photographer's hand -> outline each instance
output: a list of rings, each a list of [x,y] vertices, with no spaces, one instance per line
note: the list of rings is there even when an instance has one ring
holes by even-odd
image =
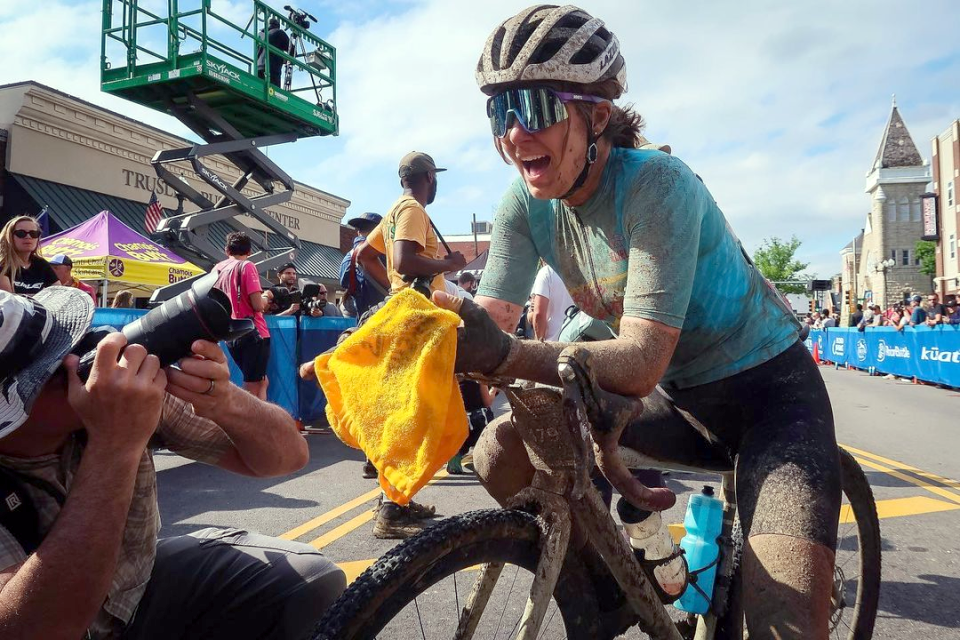
[[[214,420],[223,413],[232,401],[232,396],[239,389],[230,383],[230,371],[225,354],[216,343],[198,339],[192,345],[193,356],[182,359],[179,363],[180,370],[173,368],[167,368],[167,391],[176,397],[192,404],[197,415]]]
[[[118,452],[129,453],[138,460],[159,422],[167,379],[156,356],[148,354],[142,345],[126,345],[126,337],[120,333],[111,333],[99,343],[90,375],[86,383],[82,383],[76,373],[79,359],[73,355],[64,361],[69,377],[68,402],[86,427],[92,447],[104,445]]]

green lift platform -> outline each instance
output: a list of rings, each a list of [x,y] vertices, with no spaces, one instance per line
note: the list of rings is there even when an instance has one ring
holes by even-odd
[[[265,147],[306,137],[338,134],[339,122],[336,100],[336,50],[308,30],[314,16],[286,5],[284,15],[259,0],[252,0],[248,23],[242,27],[215,12],[212,0],[166,0],[167,12],[156,14],[141,6],[139,0],[103,0],[103,24],[101,46],[101,90],[176,117],[205,143],[158,152],[151,161],[158,176],[177,191],[180,205],[176,215],[163,219],[153,237],[201,267],[210,268],[222,257],[222,248],[208,240],[208,227],[220,221],[251,236],[258,251],[250,258],[262,272],[292,259],[300,245],[298,237],[265,213],[265,208],[290,200],[295,182],[260,150]],[[244,213],[256,219],[283,241],[281,252],[271,251],[266,240],[239,220]],[[241,178],[227,181],[202,161],[213,154],[227,160],[238,168]],[[190,165],[197,177],[221,195],[214,203],[180,177],[183,165]],[[290,39],[290,50],[284,51],[268,44],[266,33],[269,21],[276,18]],[[152,301],[160,302],[191,286],[188,280],[155,291]],[[283,64],[279,87],[269,81],[272,64]],[[255,196],[246,196],[242,191],[251,181],[260,187]],[[198,209],[184,213],[183,200],[190,200]],[[260,78],[258,57],[265,67]]]

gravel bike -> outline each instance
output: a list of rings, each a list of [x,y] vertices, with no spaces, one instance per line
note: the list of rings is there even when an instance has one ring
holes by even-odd
[[[513,409],[512,419],[536,470],[532,485],[515,496],[508,509],[476,510],[447,519],[394,547],[352,583],[316,627],[315,639],[420,638],[514,638],[532,640],[543,638],[610,639],[617,637],[649,637],[655,640],[707,640],[738,639],[747,637],[740,600],[742,535],[736,513],[732,460],[693,467],[676,464],[661,467],[721,475],[724,512],[716,581],[709,613],[698,617],[667,606],[648,563],[640,563],[590,478],[595,464],[624,497],[638,505],[651,497],[636,493],[647,489],[632,479],[629,468],[650,468],[657,462],[641,452],[619,448],[619,436],[637,409],[637,401],[600,390],[589,371],[588,352],[575,346],[565,349],[557,361],[563,389],[505,387]],[[881,544],[878,518],[872,491],[857,461],[841,448],[843,505],[840,518],[831,607],[831,637],[864,640],[872,636],[880,590]],[[696,583],[696,572],[688,572],[688,581]]]

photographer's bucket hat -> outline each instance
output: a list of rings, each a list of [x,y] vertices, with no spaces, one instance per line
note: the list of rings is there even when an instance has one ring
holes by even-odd
[[[41,290],[32,299],[0,290],[0,438],[6,437],[25,422],[35,401],[43,387],[60,365],[63,359],[88,331],[93,320],[94,306],[89,294],[77,288],[62,286],[54,286]]]

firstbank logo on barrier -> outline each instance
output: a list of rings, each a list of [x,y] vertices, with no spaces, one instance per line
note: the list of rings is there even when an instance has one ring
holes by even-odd
[[[833,340],[831,347],[831,351],[833,355],[838,356],[843,356],[845,351],[845,338],[839,337]]]
[[[928,348],[922,346],[920,360],[934,361],[946,363],[960,364],[960,350],[954,351],[942,351],[936,347]]]
[[[880,340],[878,346],[877,361],[882,362],[887,358],[898,358],[909,359],[911,356],[909,349],[904,346],[889,347],[883,340]]]
[[[867,345],[865,340],[861,338],[857,341],[856,350],[857,359],[860,361],[865,361],[867,357]]]

